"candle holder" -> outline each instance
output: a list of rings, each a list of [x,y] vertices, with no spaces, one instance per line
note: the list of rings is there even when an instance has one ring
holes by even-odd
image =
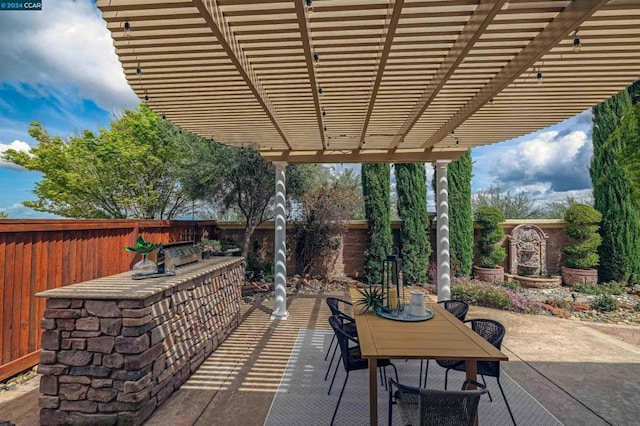
[[[382,291],[383,305],[391,310],[395,310],[398,308],[397,304],[402,302],[404,298],[403,289],[400,278],[401,274],[402,261],[396,252],[395,254],[389,255],[382,262]]]

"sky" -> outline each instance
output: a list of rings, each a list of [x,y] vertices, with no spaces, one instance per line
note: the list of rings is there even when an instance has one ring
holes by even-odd
[[[134,108],[139,101],[127,83],[105,24],[92,0],[57,0],[43,2],[43,11],[0,11],[0,152],[10,149],[27,151],[38,143],[28,134],[29,122],[39,121],[50,134],[66,137],[86,129],[95,131],[107,126],[113,114],[125,108]],[[540,205],[550,201],[563,200],[569,195],[583,200],[589,196],[591,188],[588,167],[592,153],[590,111],[586,111],[559,124],[512,140],[474,149],[472,155],[474,162],[472,188],[474,192],[498,183],[503,189],[515,193],[524,191]],[[37,199],[32,191],[41,174],[25,170],[0,159],[0,209],[13,218],[45,218],[53,216],[22,206],[21,201]],[[433,168],[426,167],[430,179]],[[429,187],[431,206],[433,198]]]

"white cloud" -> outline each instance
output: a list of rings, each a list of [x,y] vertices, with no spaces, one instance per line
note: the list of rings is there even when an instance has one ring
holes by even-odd
[[[23,168],[19,166],[4,160],[4,154],[7,150],[11,149],[22,152],[26,152],[28,153],[31,147],[28,143],[19,140],[15,140],[9,144],[5,144],[0,141],[0,168],[8,168],[18,170],[23,170]]]
[[[7,214],[9,219],[43,219],[58,218],[60,217],[49,213],[41,212],[34,210],[23,205],[19,203],[15,203],[7,207],[0,207],[0,211],[2,211]]]
[[[125,80],[121,66],[117,59],[112,41],[106,26],[93,2],[85,0],[81,1],[61,0],[46,6],[42,12],[20,13],[0,13],[0,49],[4,58],[0,65],[0,81],[5,81],[13,84],[26,83],[32,86],[44,85],[56,87],[60,93],[54,94],[64,101],[64,93],[70,98],[79,95],[83,98],[92,100],[103,109],[111,111],[134,106],[139,102]]]
[[[591,188],[588,170],[592,154],[591,133],[591,111],[586,111],[561,123],[528,135],[506,142],[474,150],[474,190],[485,188],[497,181],[503,189],[518,193],[521,189],[533,196],[555,192],[581,191]]]

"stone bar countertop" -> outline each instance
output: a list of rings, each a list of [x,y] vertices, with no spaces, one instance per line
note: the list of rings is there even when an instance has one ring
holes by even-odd
[[[135,280],[131,278],[131,271],[45,291],[37,293],[35,297],[74,299],[106,299],[113,300],[136,299],[145,299],[184,283],[190,280],[221,269],[238,264],[245,259],[241,257],[215,257],[206,260],[176,268],[174,276],[170,276]]]

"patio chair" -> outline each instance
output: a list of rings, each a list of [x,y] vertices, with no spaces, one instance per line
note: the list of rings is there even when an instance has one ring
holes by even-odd
[[[453,315],[459,320],[464,321],[469,309],[469,306],[466,302],[458,300],[447,300],[436,302],[440,305],[446,310]],[[429,365],[429,360],[426,360],[426,367],[424,375],[424,382],[422,386],[426,388]],[[423,360],[421,360],[420,368],[419,383],[420,383],[422,377],[423,365]]]
[[[495,320],[487,319],[472,319],[463,322],[470,323],[473,331],[474,331],[498,349],[500,349],[506,332],[505,326]],[[503,389],[500,382],[500,361],[481,361],[477,363],[477,373],[481,375],[483,382],[486,386],[485,376],[495,377],[500,390],[506,405],[513,424],[517,425]],[[466,365],[465,361],[453,360],[436,360],[437,364],[446,369],[445,376],[445,390],[447,389],[448,379],[449,370],[466,371]],[[487,391],[490,400],[493,401],[490,392]]]
[[[329,307],[332,316],[338,315],[342,317],[345,332],[356,337],[357,333],[354,319],[339,308],[340,303],[349,306],[353,306],[350,302],[334,297],[327,297],[326,302]],[[334,348],[332,356],[326,372],[324,380],[326,381],[335,358],[338,346],[337,344],[333,347],[336,339],[335,332],[331,340],[330,345],[326,352],[324,360],[326,361],[330,352],[332,347]]]
[[[482,394],[487,393],[486,387],[474,381],[466,380],[461,391],[448,391],[411,387],[397,383],[389,379],[389,392],[388,425],[391,426],[393,421],[393,405],[397,405],[403,425],[421,426],[426,425],[469,426],[473,425],[477,412],[478,403]],[[471,384],[476,386],[477,390],[468,390]]]
[[[341,352],[340,356],[346,375],[331,421],[332,426],[335,419],[346,385],[349,375],[351,371],[368,369],[368,360],[362,358],[359,344],[357,337],[349,335],[343,328],[342,319],[338,316],[330,316],[329,322],[335,334]],[[394,370],[397,381],[398,375],[395,365],[388,359],[378,359],[378,367],[384,371],[386,381],[386,367],[390,365]],[[337,363],[328,393],[330,394],[336,375],[340,363]],[[350,347],[350,344],[356,345]]]

